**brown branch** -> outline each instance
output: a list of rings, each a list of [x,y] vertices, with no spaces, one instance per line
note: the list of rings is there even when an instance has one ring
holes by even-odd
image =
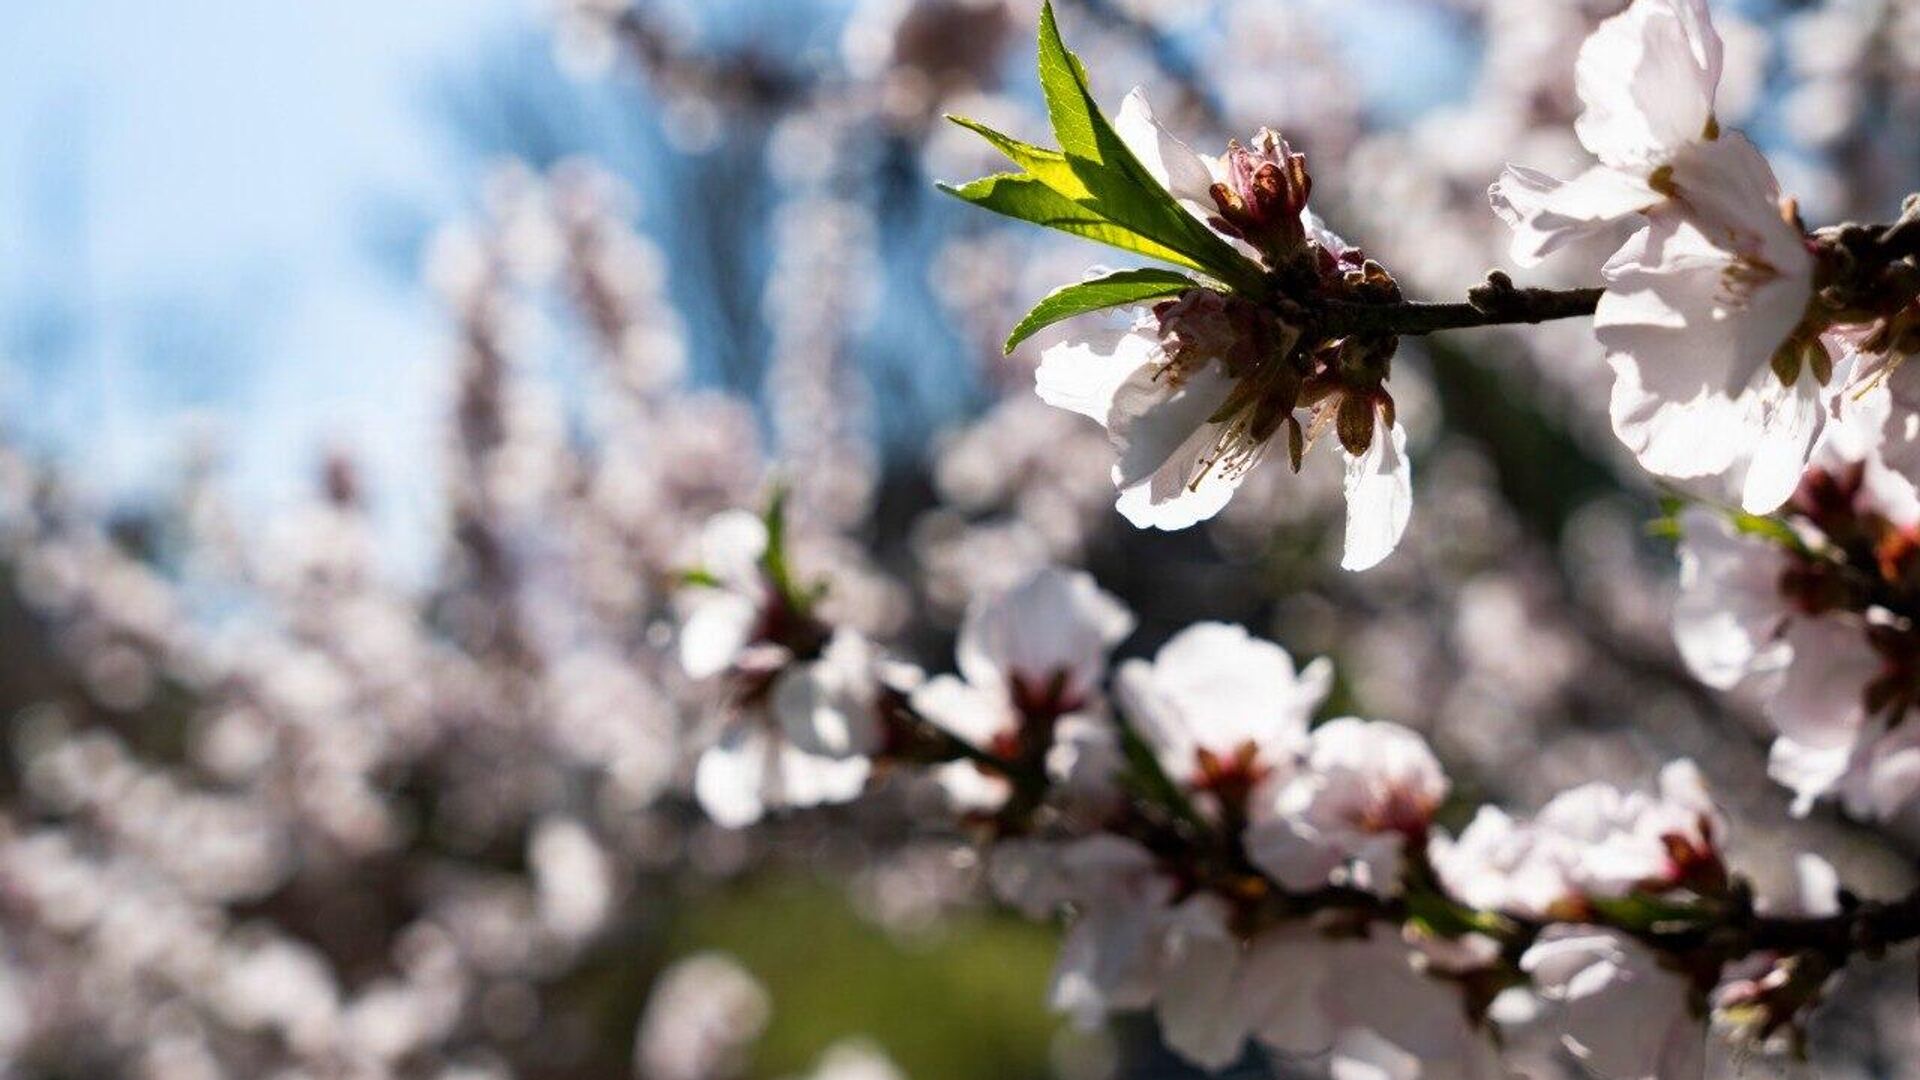
[[[1317,306],[1321,328],[1331,336],[1363,335],[1396,336],[1423,335],[1440,331],[1501,325],[1528,324],[1593,315],[1603,290],[1597,287],[1562,290],[1516,287],[1504,273],[1496,271],[1489,275],[1487,282],[1469,291],[1467,302],[1370,304],[1328,300]]]
[[[1782,952],[1816,952],[1841,964],[1856,953],[1875,957],[1890,946],[1920,938],[1920,887],[1894,901],[1863,901],[1833,915],[1817,917],[1753,917],[1748,937],[1755,950]]]

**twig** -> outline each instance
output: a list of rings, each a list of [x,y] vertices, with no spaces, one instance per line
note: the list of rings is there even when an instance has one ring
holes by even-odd
[[[1484,284],[1471,289],[1467,302],[1366,304],[1343,301],[1326,301],[1317,306],[1322,328],[1331,335],[1423,335],[1439,331],[1512,324],[1528,324],[1593,315],[1603,291],[1600,287],[1562,290],[1516,287],[1504,272],[1494,271]]]

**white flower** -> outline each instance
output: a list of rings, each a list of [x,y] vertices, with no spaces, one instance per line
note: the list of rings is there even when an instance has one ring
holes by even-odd
[[[701,754],[694,775],[694,792],[706,812],[719,824],[734,829],[752,824],[773,808],[813,806],[851,801],[863,791],[871,768],[866,756],[878,749],[882,734],[875,708],[880,692],[881,659],[874,647],[855,631],[837,630],[816,660],[790,663],[775,674],[765,701],[736,703],[716,742]]]
[[[1604,268],[1606,287],[1593,323],[1616,377],[1610,410],[1616,432],[1648,471],[1683,480],[1740,471],[1741,501],[1750,512],[1769,513],[1792,493],[1821,425],[1820,388],[1826,374],[1822,343],[1798,331],[1812,295],[1813,260],[1798,229],[1782,219],[1778,185],[1763,155],[1739,133],[1721,133],[1713,113],[1724,53],[1704,0],[1635,0],[1626,11],[1605,21],[1581,47],[1575,85],[1584,107],[1576,132],[1600,163],[1565,184],[1535,170],[1510,168],[1491,190],[1494,208],[1514,229],[1513,256],[1526,266],[1575,241],[1606,239],[1639,228]],[[1785,384],[1771,362],[1784,351]]]
[[[1160,342],[1158,318],[1150,312],[1139,312],[1131,325],[1102,327],[1083,339],[1066,341],[1045,350],[1036,372],[1036,392],[1046,403],[1086,415],[1105,426],[1118,455],[1111,474],[1120,494],[1116,507],[1135,526],[1181,530],[1213,516],[1227,503],[1243,477],[1264,451],[1264,445],[1236,449],[1226,424],[1209,421],[1226,401],[1236,382],[1220,362],[1175,370]]]
[[[1785,641],[1795,660],[1787,665],[1768,704],[1768,717],[1779,733],[1769,755],[1769,775],[1796,792],[1795,813],[1806,813],[1818,798],[1835,793],[1851,815],[1882,821],[1892,820],[1920,796],[1920,737],[1910,720],[1891,725],[1888,708],[1876,713],[1868,708],[1867,689],[1886,671],[1886,661],[1872,645],[1861,623],[1831,618],[1798,621],[1786,632]]]
[[[1222,314],[1222,307],[1238,303],[1201,288],[1180,299],[1165,320],[1151,310],[1120,314],[1083,336],[1046,348],[1036,371],[1036,392],[1045,402],[1089,417],[1105,426],[1118,455],[1113,470],[1119,512],[1138,527],[1182,529],[1212,517],[1225,506],[1248,471],[1263,460],[1294,419],[1299,376],[1277,360],[1291,350],[1298,332],[1266,313],[1248,316],[1251,306]],[[1201,157],[1159,126],[1138,90],[1123,105],[1114,127],[1142,163],[1188,210],[1205,222],[1222,219],[1211,189],[1234,190],[1256,166],[1273,165],[1285,179],[1286,196],[1260,209],[1269,216],[1281,205],[1286,214],[1261,226],[1270,234],[1284,232],[1293,244],[1315,243],[1337,256],[1347,248],[1304,209],[1304,183],[1293,180],[1297,163],[1277,136],[1264,132],[1252,150],[1235,149],[1231,162]],[[1345,464],[1348,514],[1344,568],[1368,569],[1390,554],[1404,532],[1411,510],[1411,473],[1401,427],[1379,422],[1365,452],[1356,456],[1329,442]],[[1248,254],[1259,254],[1243,240],[1233,239]],[[1253,321],[1224,322],[1231,315]]]
[[[1782,546],[1741,531],[1727,515],[1694,505],[1681,513],[1680,592],[1673,610],[1674,637],[1680,652],[1694,676],[1710,686],[1726,690],[1754,674],[1778,670],[1787,657],[1779,634],[1791,612],[1780,584],[1789,562]]]
[[[1534,265],[1550,253],[1578,239],[1605,233],[1666,197],[1653,181],[1682,151],[1709,138],[1714,124],[1714,101],[1723,66],[1722,44],[1711,25],[1705,0],[1636,0],[1627,10],[1603,22],[1582,46],[1575,70],[1576,90],[1585,109],[1576,123],[1576,134],[1600,162],[1572,181],[1563,182],[1536,170],[1510,167],[1491,189],[1493,207],[1514,229],[1513,257],[1523,265]]]
[[[1405,429],[1397,423],[1376,425],[1376,434],[1366,452],[1357,457],[1340,451],[1345,464],[1344,492],[1347,508],[1342,568],[1352,571],[1367,570],[1385,559],[1397,546],[1411,517],[1412,499],[1411,463],[1407,455]]]
[[[1125,98],[1113,121],[1114,131],[1146,170],[1179,202],[1203,223],[1219,212],[1212,195],[1212,186],[1226,178],[1220,160],[1201,156],[1158,122],[1143,89],[1136,87]]]
[[[1355,1080],[1377,1077],[1441,1080],[1500,1077],[1491,1041],[1469,1025],[1463,1001],[1454,987],[1417,971],[1413,954],[1390,934],[1364,939],[1326,937],[1305,923],[1282,924],[1243,942],[1230,927],[1225,903],[1204,893],[1168,910],[1159,941],[1155,1010],[1164,1042],[1184,1058],[1211,1071],[1225,1068],[1243,1057],[1249,1038],[1287,1054],[1324,1061],[1333,1076]]]
[[[1405,843],[1422,840],[1449,786],[1438,762],[1418,734],[1397,724],[1340,718],[1315,729],[1306,768],[1280,790],[1266,815],[1257,815],[1246,841],[1249,857],[1285,887],[1302,892],[1328,883],[1340,871],[1341,882],[1383,893],[1397,891]]]
[[[1450,896],[1472,908],[1534,918],[1548,918],[1555,908],[1576,895],[1566,868],[1579,854],[1568,850],[1551,835],[1514,819],[1497,807],[1483,806],[1457,839],[1443,833],[1433,836],[1428,855],[1440,880]]]
[[[1583,896],[1618,897],[1640,888],[1660,888],[1680,883],[1696,870],[1717,871],[1720,841],[1726,830],[1724,819],[1713,805],[1696,766],[1685,758],[1662,767],[1656,793],[1627,792],[1597,781],[1564,792],[1548,802],[1535,819],[1535,827],[1553,836],[1573,858],[1566,870],[1570,884]]]
[[[1705,1026],[1695,1007],[1689,986],[1681,976],[1661,968],[1654,954],[1621,932],[1603,928],[1561,925],[1548,928],[1521,958],[1521,968],[1533,978],[1535,991],[1546,1004],[1545,1022],[1556,1028],[1565,1047],[1603,1080],[1680,1080],[1705,1075]]]
[[[1777,735],[1769,756],[1769,775],[1795,792],[1794,812],[1805,813],[1822,797],[1833,795],[1854,815],[1888,821],[1920,795],[1920,737],[1908,725],[1892,723],[1905,709],[1896,680],[1904,639],[1887,614],[1856,595],[1843,568],[1826,560],[1856,557],[1833,547],[1825,528],[1858,534],[1877,554],[1920,516],[1912,481],[1886,465],[1877,448],[1888,433],[1888,403],[1839,402],[1791,518],[1807,545],[1829,554],[1801,555],[1775,538],[1747,535],[1716,513],[1693,509],[1682,516],[1682,591],[1675,608],[1675,636],[1688,665],[1702,681],[1722,689],[1745,685],[1755,690]],[[1869,587],[1885,572],[1879,565],[1859,567]]]
[[[975,747],[1005,759],[1018,759],[1031,725],[1048,725],[1053,747],[1048,759],[1059,781],[1094,780],[1086,774],[1112,740],[1111,732],[1094,716],[1110,650],[1131,632],[1135,621],[1120,601],[1104,591],[1084,572],[1045,568],[1005,593],[970,604],[960,630],[957,653],[960,676],[939,675],[914,690],[910,698],[917,713]],[[936,770],[937,778],[957,804],[967,809],[992,810],[1004,802],[1009,790],[1004,779],[986,774],[970,762],[956,762]]]
[[[1132,841],[1101,833],[1062,844],[1030,840],[1005,842],[995,847],[989,873],[996,895],[1030,917],[1043,918],[1070,904],[1076,915],[1062,942],[1050,992],[1050,1004],[1085,1025],[1096,1024],[1113,1010],[1144,1007],[1152,1001],[1160,957],[1160,947],[1176,886],[1149,851]]]
[[[696,541],[698,569],[713,580],[713,585],[687,590],[684,598],[688,608],[679,635],[679,653],[683,668],[695,679],[707,678],[727,670],[751,644],[771,596],[761,565],[769,540],[766,526],[760,517],[740,509],[717,514],[704,525]]]
[[[1606,285],[1593,322],[1616,378],[1610,409],[1616,433],[1648,471],[1687,479],[1742,469],[1741,502],[1751,512],[1768,513],[1792,495],[1820,429],[1824,344],[1796,337],[1812,293],[1813,260],[1799,231],[1780,217],[1778,188],[1764,158],[1745,138],[1732,134],[1690,149],[1674,168],[1674,176],[1691,183],[1690,196],[1648,210],[1648,223],[1606,264]],[[1789,357],[1791,385],[1783,384],[1772,362],[1781,351]]]
[[[1582,910],[1588,898],[1618,898],[1638,890],[1661,890],[1686,884],[1714,885],[1721,875],[1720,844],[1726,829],[1724,819],[1713,805],[1694,764],[1682,759],[1662,769],[1657,793],[1627,792],[1597,781],[1558,794],[1529,822],[1516,821],[1496,809],[1483,809],[1456,840],[1436,835],[1429,854],[1441,882],[1453,897],[1474,907],[1535,919],[1563,917]]]
[[[1164,644],[1152,662],[1132,659],[1119,667],[1114,695],[1173,783],[1225,800],[1242,802],[1241,809],[1270,783],[1285,780],[1309,746],[1308,721],[1331,687],[1331,665],[1322,657],[1296,672],[1291,656],[1279,645],[1253,638],[1243,627],[1220,623],[1198,623]]]

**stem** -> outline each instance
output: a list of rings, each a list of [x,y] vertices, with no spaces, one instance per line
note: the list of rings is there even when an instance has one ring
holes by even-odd
[[[1486,283],[1471,290],[1467,302],[1370,304],[1326,300],[1317,306],[1322,329],[1332,336],[1361,335],[1400,336],[1423,335],[1439,331],[1512,324],[1530,324],[1592,315],[1604,290],[1596,287],[1560,290],[1516,287],[1503,273],[1494,272]]]
[[[1872,955],[1892,945],[1920,938],[1920,887],[1894,901],[1866,901],[1840,913],[1818,917],[1754,917],[1750,929],[1750,940],[1756,950],[1818,952],[1842,963],[1856,951]]]

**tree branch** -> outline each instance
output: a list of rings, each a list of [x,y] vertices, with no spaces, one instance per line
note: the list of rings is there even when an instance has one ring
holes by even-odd
[[[1597,287],[1562,290],[1516,287],[1506,274],[1495,270],[1483,284],[1470,290],[1467,302],[1371,304],[1327,300],[1316,306],[1321,328],[1332,336],[1361,335],[1400,336],[1423,335],[1439,331],[1501,325],[1528,324],[1593,315],[1603,290]]]

